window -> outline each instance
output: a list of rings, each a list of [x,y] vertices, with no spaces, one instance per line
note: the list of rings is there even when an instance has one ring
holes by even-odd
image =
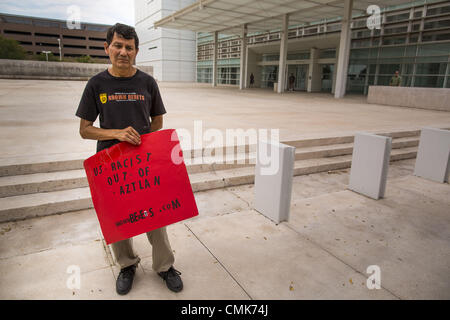
[[[450,11],[450,5],[446,5],[448,6],[444,6],[435,8],[428,8],[427,11],[426,15],[429,16],[437,15],[440,14],[449,13]]]
[[[28,19],[25,19],[17,17],[6,16],[2,16],[2,17],[5,21],[9,23],[22,24],[27,24],[31,25],[32,23],[32,21]]]
[[[387,45],[402,44],[406,42],[406,37],[404,36],[402,37],[389,37],[383,38],[383,45]]]
[[[400,64],[380,64],[379,69],[379,74],[383,74],[392,75],[396,72],[395,71],[401,71]]]
[[[323,50],[320,50],[319,57],[320,59],[331,58],[335,58],[336,56],[336,49],[327,49]],[[306,59],[309,59],[309,55],[308,53],[308,58]]]
[[[414,87],[443,87],[444,77],[445,76],[416,76],[414,82]]]
[[[103,42],[107,40],[104,38],[89,37],[89,40],[96,41],[103,41]]]
[[[450,40],[450,31],[445,31],[447,32],[431,33],[424,33],[422,36],[422,41],[424,42],[437,41],[441,41]]]
[[[366,39],[362,40],[354,40],[351,42],[351,46],[352,48],[365,47],[369,47],[371,46],[371,42],[370,39]]]
[[[419,33],[413,33],[415,34],[410,34],[409,39],[409,43],[417,43],[419,39]]]
[[[392,15],[388,15],[386,18],[386,22],[391,22],[404,20],[408,20],[409,18],[409,12],[406,12],[404,13]]]
[[[408,27],[406,26],[400,26],[396,27],[386,28],[384,30],[384,34],[387,35],[392,34],[403,33],[407,32]]]
[[[424,24],[424,30],[440,28],[445,28],[450,27],[450,20],[438,20],[434,21],[426,22]]]
[[[298,53],[292,53],[287,55],[287,60],[306,60],[310,59],[310,52],[300,52]],[[278,57],[277,60],[279,59]]]
[[[218,72],[218,83],[223,84],[239,85],[239,67],[219,67]]]
[[[45,37],[54,38],[59,38],[59,35],[55,34],[39,33],[38,34],[36,31],[35,36]]]
[[[404,54],[405,47],[401,46],[399,47],[385,47],[381,48],[380,57],[383,58],[398,57],[402,57]]]
[[[14,34],[23,35],[27,35],[31,36],[31,32],[18,31],[12,30],[4,30],[4,33],[7,34]]]
[[[416,55],[417,46],[415,45],[411,46],[407,46],[406,48],[406,51],[405,56],[410,57],[415,57]]]
[[[73,48],[86,49],[86,46],[76,45],[72,45],[64,44],[64,48]]]
[[[264,66],[262,67],[261,80],[261,87],[264,88],[273,88],[275,83],[278,81],[278,66]]]
[[[418,18],[422,17],[422,10],[417,10],[416,8],[416,11],[414,13],[414,18]]]
[[[450,43],[438,43],[436,44],[427,44],[419,46],[419,51],[418,56],[439,55],[448,55],[450,51]]]
[[[363,38],[370,37],[371,35],[371,30],[363,30],[359,31],[353,31],[352,34],[352,38]]]
[[[86,38],[81,36],[65,35],[63,35],[63,38],[72,39],[85,40]]]
[[[34,20],[33,23],[35,26],[48,27],[55,28],[59,28],[60,26],[59,22],[45,21],[38,20]]]
[[[351,50],[350,55],[350,59],[361,58],[367,58],[367,57],[369,53],[369,49],[353,49],[355,50]]]
[[[197,68],[197,82],[202,83],[212,83],[212,67],[201,67]]]
[[[426,75],[433,74],[439,74],[444,75],[446,70],[447,64],[448,63],[418,63],[416,66],[416,74],[428,74]]]
[[[264,54],[262,57],[262,61],[278,61],[279,59],[279,54]]]
[[[86,25],[86,30],[102,32],[106,32],[108,30],[109,26],[104,26],[90,25]]]
[[[36,42],[36,45],[39,46],[55,47],[59,47],[59,44],[58,43],[54,44],[56,43],[48,43],[40,42]]]

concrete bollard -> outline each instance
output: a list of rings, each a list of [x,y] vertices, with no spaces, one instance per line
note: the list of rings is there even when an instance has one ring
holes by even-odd
[[[359,133],[355,135],[352,159],[349,185],[349,189],[377,200],[378,199],[384,197],[389,163],[392,139],[391,137],[380,136],[367,133]]]
[[[450,131],[439,129],[426,127],[422,128],[420,138],[417,156],[414,171],[414,175],[442,183],[448,182],[450,162]]]
[[[279,143],[260,142],[257,149],[257,159],[255,167],[255,198],[254,205],[256,210],[277,224],[283,221],[288,221],[289,217],[292,189],[293,172],[295,157],[295,147]],[[270,155],[266,154],[270,149]]]

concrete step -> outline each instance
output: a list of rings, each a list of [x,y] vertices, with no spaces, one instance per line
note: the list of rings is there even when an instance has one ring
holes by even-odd
[[[0,222],[20,220],[41,216],[45,216],[62,213],[75,210],[80,210],[94,207],[93,206],[89,188],[77,188],[68,190],[39,193],[0,198]]]
[[[307,147],[296,148],[295,159],[298,160],[310,159],[326,157],[332,157],[344,155],[352,154],[353,150],[353,143],[344,143],[338,144],[319,146]],[[394,138],[392,141],[392,149],[397,149],[401,148],[414,147],[418,146],[419,142],[419,137],[404,137],[400,138]]]
[[[5,197],[35,193],[65,190],[75,188],[87,187],[88,183],[86,178],[84,169],[71,170],[11,176],[0,177],[0,198]],[[255,162],[256,153],[251,153],[247,154],[238,154],[233,160],[223,164],[224,157],[210,157],[201,159],[206,163],[196,163],[197,158],[193,159],[189,159],[185,161],[188,173],[190,174],[248,167],[253,167]],[[352,154],[353,148],[353,143],[344,144],[310,147],[296,149],[295,160],[303,160],[346,155]],[[392,149],[418,146],[418,138],[412,137],[393,139]]]
[[[59,191],[45,192],[0,198],[0,222],[20,220],[35,217],[62,213],[77,210],[93,208],[89,187]],[[213,172],[202,172],[189,174],[192,188],[194,192],[206,190],[254,183],[254,167],[244,167],[225,170],[220,170]],[[344,155],[335,157],[316,159],[299,160],[295,161],[294,170],[294,176],[343,169],[351,167],[351,155]],[[413,158],[417,156],[417,147],[412,147],[408,148],[391,150],[391,161]]]
[[[86,187],[88,186],[86,175],[84,169],[80,169],[76,170],[71,170],[54,172],[38,173],[22,175],[0,177],[0,198],[35,193],[57,191],[77,188]]]
[[[65,154],[56,154],[28,157],[22,157],[4,158],[0,159],[0,177],[9,176],[13,176],[37,173],[52,172],[71,170],[83,169],[83,161],[92,155],[92,153],[69,153]]]
[[[57,154],[29,157],[0,158],[0,177],[21,175],[38,173],[64,171],[70,170],[83,169],[83,161],[94,154],[89,152],[87,153],[79,153]],[[281,142],[296,147],[297,149],[304,148],[338,145],[346,149],[345,154],[349,152],[348,146],[342,146],[342,144],[349,144],[353,143],[354,135],[344,135],[342,136],[328,137],[286,141]],[[402,130],[404,131],[386,132],[380,131],[375,133],[392,137],[395,139],[402,138],[420,136],[420,130]],[[200,149],[189,149],[184,151],[185,159],[193,159],[197,157],[201,154],[214,156],[216,150],[212,147]],[[254,145],[248,144],[233,146],[225,146],[221,148],[224,155],[228,152],[235,154],[249,153]],[[329,156],[339,155],[342,151],[332,151]],[[203,170],[198,170],[199,166],[191,168],[192,172],[200,172]],[[298,160],[306,158],[304,156],[299,156]]]
[[[90,157],[95,153],[69,153],[67,154],[57,154],[29,157],[0,158],[0,177],[21,175],[39,173],[54,172],[81,169],[83,169],[83,161]],[[184,159],[194,159],[200,155],[209,155],[214,156],[216,149],[212,148],[204,148],[200,150],[184,150]],[[228,146],[222,147],[222,154],[224,155],[228,153],[235,154],[248,154],[252,146],[247,144],[242,146]],[[198,170],[198,166],[194,166],[191,170],[195,171]],[[188,160],[184,162],[188,165]],[[217,148],[218,153],[219,148]]]
[[[0,177],[0,198],[36,193],[43,192],[48,192],[66,190],[76,188],[88,187],[88,183],[84,169],[71,170],[28,174],[21,175]],[[204,172],[213,172],[217,170],[222,170],[247,167],[255,165],[250,163],[250,159],[256,159],[254,154],[237,155],[237,157],[227,163],[216,163],[213,161],[223,161],[222,158],[216,159],[213,157],[202,159],[208,163],[199,164],[191,163],[195,161],[187,161],[186,166],[188,174],[192,174]]]

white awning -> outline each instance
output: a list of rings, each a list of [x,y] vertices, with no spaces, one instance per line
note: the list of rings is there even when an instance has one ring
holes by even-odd
[[[300,25],[320,21],[336,19],[340,19],[344,9],[344,0],[200,0],[154,23],[155,28],[160,27],[195,31],[200,32],[210,32],[219,31],[228,34],[239,34],[246,23],[248,32],[255,32],[272,30],[281,27],[283,14],[289,14],[289,25]],[[366,14],[367,8],[371,5],[377,5],[382,9],[387,7],[413,2],[410,0],[353,0],[353,15]]]

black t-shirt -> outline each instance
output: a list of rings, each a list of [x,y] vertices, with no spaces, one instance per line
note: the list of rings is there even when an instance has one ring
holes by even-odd
[[[94,122],[99,115],[100,127],[106,129],[123,129],[131,125],[140,135],[150,132],[151,121],[150,117],[161,115],[166,113],[157,84],[153,77],[139,70],[131,77],[114,77],[106,70],[91,78],[88,82],[85,88],[75,115],[86,120]],[[97,142],[97,152],[98,152],[120,142],[119,140],[105,140]]]

